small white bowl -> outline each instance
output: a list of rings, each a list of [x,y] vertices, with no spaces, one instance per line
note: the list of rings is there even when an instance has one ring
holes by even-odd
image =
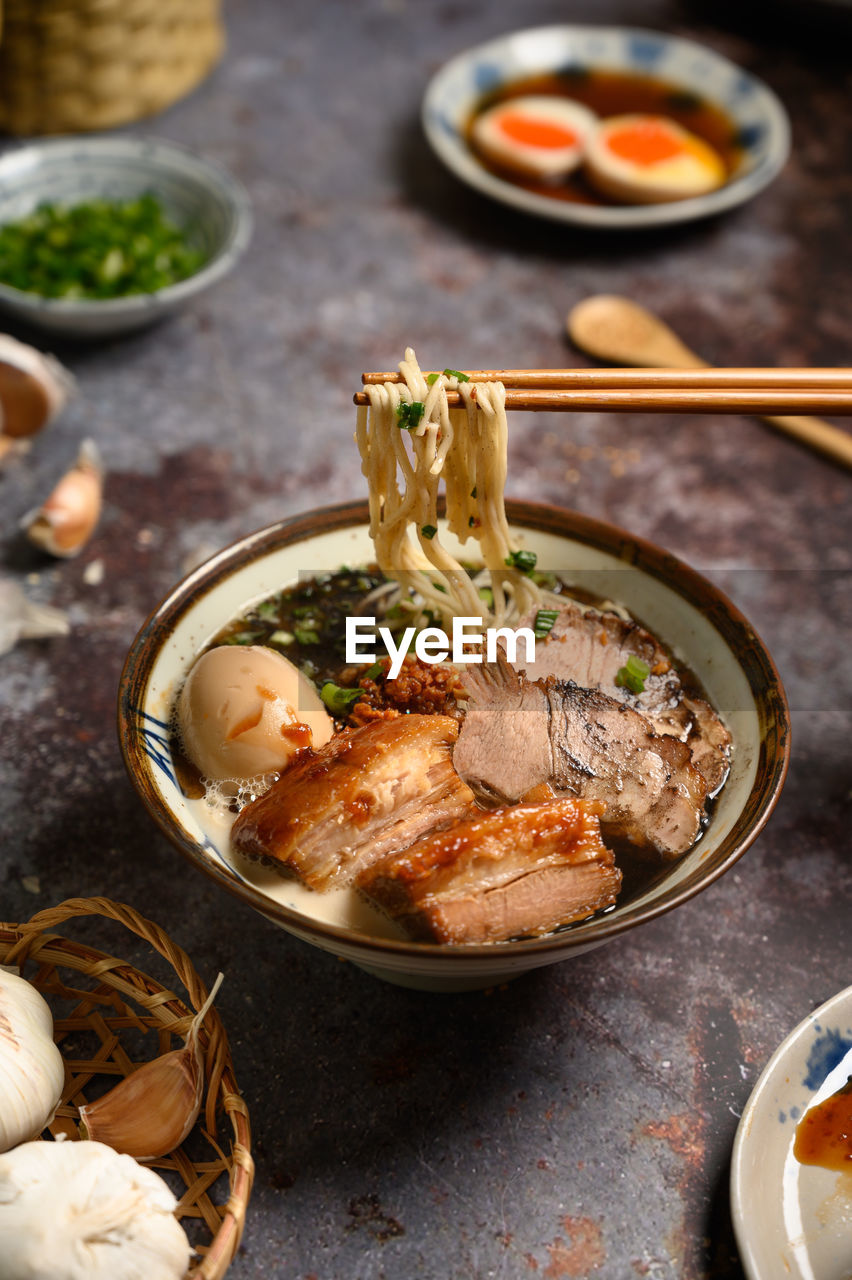
[[[43,330],[73,338],[107,337],[138,329],[167,316],[218,282],[230,271],[249,243],[253,222],[249,198],[242,185],[219,166],[174,143],[151,139],[106,137],[53,140],[27,145],[0,156],[0,225],[20,220],[44,201],[70,205],[101,197],[122,201],[150,192],[159,198],[167,216],[179,226],[190,229],[191,243],[205,253],[205,263],[193,276],[155,292],[101,300],[66,300],[49,298],[0,284],[0,308]]]
[[[454,947],[384,937],[324,916],[327,895],[296,890],[275,872],[242,871],[221,839],[199,820],[197,805],[182,794],[173,758],[169,726],[175,697],[196,657],[227,622],[245,612],[245,607],[308,575],[373,561],[364,503],[329,508],[271,526],[235,543],[185,578],[147,620],[131,648],[120,683],[119,736],[127,770],[152,818],[191,864],[284,929],[389,981],[425,989],[449,991],[489,986],[590,949],[682,903],[714,881],[741,855],[763,827],[781,790],[789,754],[789,719],[783,688],[770,657],[748,623],[714,586],[670,555],[613,527],[566,511],[537,504],[509,502],[506,509],[520,544],[536,551],[540,568],[563,571],[572,582],[623,604],[671,645],[696,674],[733,734],[732,770],[700,842],[662,877],[631,899],[624,898],[608,913],[545,937],[496,944]],[[445,543],[463,557],[464,551],[447,535]]]
[[[541,217],[598,228],[630,229],[676,223],[720,213],[753,197],[779,173],[790,152],[790,126],[784,107],[766,85],[719,54],[689,40],[649,30],[615,27],[559,25],[517,31],[462,53],[443,66],[428,85],[422,108],[422,121],[428,141],[441,160],[464,182],[498,201]],[[619,207],[574,203],[529,191],[487,170],[471,149],[465,136],[473,111],[484,96],[503,86],[527,77],[572,68],[621,71],[648,76],[697,95],[725,111],[737,128],[742,154],[739,170],[721,187],[705,195],[653,205]]]
[[[852,1263],[850,1224],[852,1189],[848,1174],[800,1163],[793,1153],[797,1123],[806,1110],[837,1092],[852,1074],[852,987],[847,987],[808,1015],[780,1045],[761,1074],[739,1122],[733,1153],[730,1194],[733,1224],[745,1272],[750,1280],[848,1280]]]

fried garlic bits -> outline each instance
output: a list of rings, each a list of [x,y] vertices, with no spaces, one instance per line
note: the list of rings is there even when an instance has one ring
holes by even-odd
[[[23,516],[22,525],[30,541],[53,556],[61,558],[70,558],[78,554],[91,537],[100,516],[102,500],[103,470],[99,452],[93,441],[84,439],[75,465],[62,477],[42,507]]]

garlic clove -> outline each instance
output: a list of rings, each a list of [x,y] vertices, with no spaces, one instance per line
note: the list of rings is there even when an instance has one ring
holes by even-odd
[[[74,386],[71,374],[53,358],[7,335],[0,334],[0,426],[3,436],[16,438],[34,435],[48,425],[63,408]]]
[[[96,1101],[80,1107],[81,1134],[83,1138],[101,1142],[140,1161],[152,1160],[168,1154],[181,1145],[192,1129],[200,1113],[204,1084],[204,1065],[198,1038],[198,1031],[223,979],[220,973],[202,1008],[193,1019],[183,1047],[163,1055],[143,1065]]]
[[[41,508],[26,515],[21,522],[26,534],[33,543],[56,557],[69,558],[78,554],[94,532],[101,512],[103,482],[103,469],[98,449],[92,440],[83,440],[75,466],[63,476]]]
[[[0,577],[0,656],[12,650],[20,640],[69,635],[70,625],[67,615],[59,609],[28,599],[20,584],[9,578]]]

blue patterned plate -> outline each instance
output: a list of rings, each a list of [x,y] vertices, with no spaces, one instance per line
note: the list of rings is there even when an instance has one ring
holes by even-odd
[[[731,1205],[735,1230],[745,1271],[750,1280],[847,1280],[852,1274],[852,1168],[842,1173],[800,1163],[792,1153],[797,1123],[806,1110],[837,1092],[852,1073],[852,987],[848,987],[806,1017],[775,1052],[759,1079],[740,1120],[734,1147],[731,1180]]]
[[[452,59],[432,78],[423,100],[422,117],[427,138],[437,155],[459,178],[485,194],[537,216],[600,228],[633,228],[681,222],[721,212],[752,198],[779,173],[790,151],[789,118],[777,97],[760,81],[715,52],[685,39],[647,30],[611,27],[561,25],[522,30],[493,40]],[[725,185],[707,195],[659,204],[618,207],[575,203],[529,191],[490,172],[481,164],[466,142],[465,131],[474,108],[484,95],[508,83],[538,74],[580,69],[605,69],[649,76],[700,96],[724,111],[737,128],[742,157],[738,170]]]

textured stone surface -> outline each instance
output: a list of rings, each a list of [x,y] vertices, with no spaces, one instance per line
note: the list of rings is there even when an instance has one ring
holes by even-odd
[[[21,919],[70,895],[105,894],[147,912],[188,949],[205,978],[226,972],[220,1003],[254,1128],[257,1180],[234,1280],[268,1276],[323,1280],[504,1280],[524,1276],[676,1279],[741,1276],[727,1205],[728,1160],[739,1113],[773,1048],[806,1013],[849,981],[850,623],[852,477],[752,420],[613,416],[512,420],[510,493],[577,507],[657,541],[709,574],[751,617],[775,656],[793,703],[794,753],[787,787],[767,830],[734,870],[693,902],[600,950],[489,993],[440,998],[391,988],[284,935],[188,869],[146,818],[121,766],[114,725],[116,687],[125,653],[144,617],[196,558],[276,518],[360,493],[350,401],[362,369],[392,367],[410,342],[426,367],[582,364],[561,336],[565,312],[589,292],[624,292],[658,309],[705,358],[723,364],[848,364],[851,347],[849,68],[812,31],[801,32],[735,16],[723,28],[709,6],[582,0],[574,4],[415,0],[242,0],[229,6],[229,55],[203,88],[163,115],[127,131],[178,139],[228,166],[251,190],[258,230],[241,268],[198,305],[165,326],[111,345],[57,351],[78,377],[79,395],[60,420],[2,473],[2,566],[34,595],[70,611],[70,638],[23,645],[0,660],[0,918]],[[514,26],[566,20],[638,23],[694,36],[767,79],[790,108],[796,149],[784,175],[752,203],[717,220],[641,235],[598,235],[529,220],[465,190],[432,159],[418,128],[419,101],[428,76],[452,53]],[[17,518],[42,500],[86,434],[98,440],[108,471],[104,514],[95,537],[78,560],[54,565],[22,544]],[[126,938],[92,923],[82,935],[126,955]],[[97,560],[104,580],[86,582]]]

